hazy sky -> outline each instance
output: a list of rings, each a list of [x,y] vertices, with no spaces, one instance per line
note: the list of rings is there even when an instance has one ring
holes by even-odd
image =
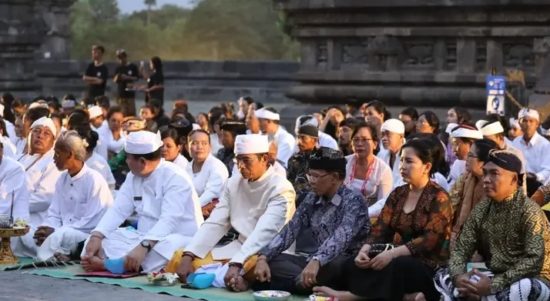
[[[142,10],[146,8],[143,0],[118,0],[118,5],[122,13],[126,14],[138,10]],[[157,6],[160,7],[165,4],[173,4],[185,7],[189,7],[194,0],[157,0]]]

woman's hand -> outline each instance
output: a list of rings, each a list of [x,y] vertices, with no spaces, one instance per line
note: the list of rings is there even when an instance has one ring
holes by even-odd
[[[370,263],[370,267],[374,270],[381,270],[385,268],[393,259],[394,258],[392,250],[388,250],[379,254],[372,259]]]

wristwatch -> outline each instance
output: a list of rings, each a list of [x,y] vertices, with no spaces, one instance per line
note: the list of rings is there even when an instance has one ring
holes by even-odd
[[[146,249],[147,249],[147,252],[150,252],[152,248],[151,244],[149,240],[144,240],[140,242],[140,245]]]

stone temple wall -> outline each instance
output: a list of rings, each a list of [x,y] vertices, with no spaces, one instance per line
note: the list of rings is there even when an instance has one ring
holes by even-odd
[[[331,102],[348,99],[379,99],[393,105],[449,106],[454,105],[482,108],[485,104],[485,77],[493,70],[501,74],[510,69],[524,70],[527,89],[523,96],[525,101],[534,90],[543,68],[548,47],[544,37],[550,36],[550,1],[546,0],[274,0],[275,6],[285,12],[294,37],[301,43],[301,66],[296,78],[299,84],[290,90],[289,96],[304,102]]]
[[[204,61],[168,61],[163,63],[163,67],[165,79],[165,100],[185,99],[196,101],[234,101],[243,96],[250,96],[264,103],[273,103],[290,100],[284,95],[286,91],[296,83],[292,80],[300,65],[294,62],[266,61],[222,61],[218,62]],[[36,80],[40,87],[40,93],[46,96],[51,95],[61,98],[65,93],[70,93],[78,97],[83,96],[85,86],[81,78],[89,61],[73,61],[67,60],[61,61],[43,60],[35,64]],[[113,98],[116,94],[116,87],[112,80],[112,76],[116,67],[114,63],[107,63],[110,75],[106,94]],[[144,99],[144,94],[138,92],[137,99]]]

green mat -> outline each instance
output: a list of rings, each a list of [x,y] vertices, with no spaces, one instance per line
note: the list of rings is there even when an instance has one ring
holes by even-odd
[[[20,257],[18,258],[19,262],[16,264],[8,264],[0,265],[0,271],[13,270],[17,270],[24,266],[24,265],[31,264],[33,263],[33,259],[30,257]]]
[[[174,296],[213,301],[243,301],[254,300],[251,291],[247,292],[239,293],[230,292],[224,289],[212,288],[201,290],[186,289],[182,288],[178,285],[170,286],[156,286],[149,284],[145,276],[123,279],[92,277],[77,277],[76,274],[84,272],[80,266],[69,266],[61,268],[48,268],[29,271],[30,274],[66,279],[77,279],[91,281],[89,282],[117,285],[126,288],[140,289],[152,293],[162,293]],[[292,301],[301,301],[308,299],[303,296],[295,296],[290,299]]]

